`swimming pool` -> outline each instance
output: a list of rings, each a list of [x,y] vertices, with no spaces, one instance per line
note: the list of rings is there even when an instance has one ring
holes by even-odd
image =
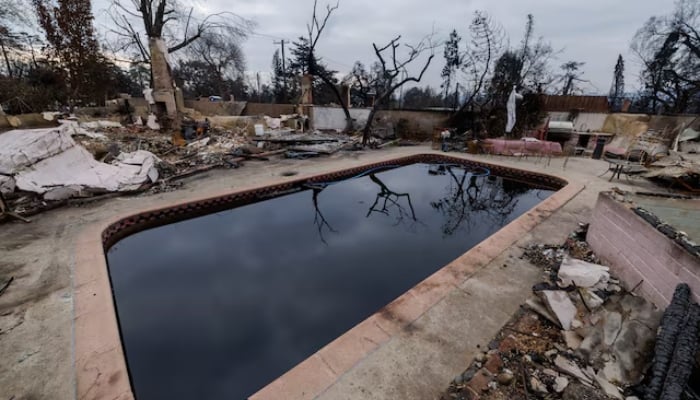
[[[168,398],[239,398],[248,396],[445,265],[559,189],[556,183],[529,182],[474,164],[457,165],[443,162],[436,164],[415,164],[394,169],[388,164],[340,174],[349,181],[329,177],[297,182],[291,186],[249,197],[237,207],[136,233],[119,241],[108,253],[111,281],[133,389],[139,399]]]

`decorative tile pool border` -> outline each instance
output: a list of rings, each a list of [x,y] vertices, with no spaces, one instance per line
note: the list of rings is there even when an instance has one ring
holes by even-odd
[[[316,397],[368,355],[387,342],[446,296],[460,284],[492,260],[571,199],[583,189],[583,185],[568,182],[559,177],[438,154],[417,154],[298,179],[281,179],[276,183],[259,188],[247,189],[159,207],[132,214],[119,216],[110,221],[87,228],[78,239],[74,274],[75,334],[75,362],[78,399],[134,399],[122,346],[105,255],[105,251],[121,239],[142,230],[302,190],[304,184],[341,180],[375,168],[418,163],[450,163],[473,167],[487,167],[495,175],[526,182],[537,187],[559,191],[408,291],[378,312],[359,324],[258,392],[251,399],[283,398],[288,399]],[[366,338],[371,338],[373,345],[368,346]]]
[[[180,205],[157,210],[144,212],[122,219],[108,227],[102,234],[102,240],[106,250],[121,239],[137,232],[153,227],[247,204],[286,194],[300,189],[303,184],[334,181],[352,177],[369,170],[381,167],[403,166],[418,163],[452,163],[470,167],[478,167],[485,166],[490,169],[493,174],[523,181],[535,187],[553,190],[558,190],[568,183],[564,180],[556,177],[494,165],[489,165],[458,158],[433,154],[423,154],[395,159],[315,176],[310,178],[303,178],[261,188],[241,191],[218,197],[203,200],[184,203]]]

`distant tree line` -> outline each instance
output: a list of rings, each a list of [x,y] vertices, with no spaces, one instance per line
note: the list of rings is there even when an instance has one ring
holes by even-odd
[[[110,9],[113,25],[99,41],[94,28],[93,12],[90,0],[0,0],[0,104],[6,112],[14,114],[58,109],[67,106],[98,106],[122,93],[142,97],[145,87],[154,85],[149,60],[154,49],[143,43],[153,35],[163,35],[164,29],[168,29],[168,38],[184,37],[167,49],[172,53],[179,52],[172,57],[172,76],[188,97],[218,95],[224,97],[246,98],[250,96],[248,83],[244,80],[245,58],[239,45],[252,24],[232,15],[219,14],[208,16],[199,16],[172,0],[132,0],[124,3],[114,0]]]
[[[327,7],[325,18],[316,14],[316,2],[306,34],[293,42],[284,60],[278,50],[273,54],[270,74],[253,76],[246,73],[246,61],[241,45],[253,28],[253,23],[229,12],[205,15],[174,0],[113,0],[108,10],[112,24],[97,35],[90,0],[0,0],[0,103],[8,113],[40,111],[65,106],[99,105],[121,93],[140,96],[145,86],[155,84],[150,61],[164,52],[170,54],[172,62],[166,78],[174,81],[187,97],[217,96],[262,102],[297,103],[301,97],[301,76],[311,75],[314,104],[342,104],[341,85],[346,85],[350,92],[350,107],[417,108],[440,107],[454,110],[457,125],[477,131],[502,132],[506,114],[505,105],[513,87],[525,97],[518,105],[521,117],[515,130],[520,132],[538,122],[543,117],[540,94],[582,95],[588,82],[583,73],[584,62],[570,59],[556,67],[554,61],[558,52],[542,37],[535,34],[535,18],[528,14],[523,35],[518,41],[507,38],[500,24],[483,11],[476,11],[463,29],[454,29],[438,44],[430,34],[418,45],[406,45],[399,36],[385,45],[374,45],[376,59],[367,65],[357,61],[351,70],[342,74],[330,68],[315,48],[326,24],[339,3]],[[620,54],[615,64],[608,98],[613,111],[620,111],[626,98],[632,101],[630,111],[652,113],[700,113],[700,3],[694,0],[678,0],[674,10],[667,15],[651,17],[634,35],[630,49],[642,66],[638,92],[626,91],[625,61]],[[418,86],[423,73],[409,76],[405,63],[393,70],[392,62],[422,63],[417,70],[425,72],[439,44],[442,48],[443,65],[440,74],[443,83],[437,88]],[[166,44],[164,49],[157,45],[159,39]]]

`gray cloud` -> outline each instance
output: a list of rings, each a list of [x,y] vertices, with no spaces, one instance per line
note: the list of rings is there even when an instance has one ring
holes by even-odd
[[[465,37],[473,11],[484,10],[502,25],[514,47],[518,44],[523,34],[526,15],[531,12],[535,17],[535,31],[560,51],[553,63],[555,68],[567,60],[585,61],[585,78],[591,81],[588,91],[608,92],[612,78],[612,72],[618,54],[622,54],[627,63],[626,81],[628,90],[638,86],[638,68],[629,49],[629,43],[637,29],[651,16],[667,14],[673,9],[674,0],[625,0],[616,2],[607,0],[568,1],[564,0],[472,0],[468,1],[440,0],[423,1],[419,0],[340,0],[340,7],[334,14],[317,50],[330,67],[343,73],[348,71],[357,59],[369,65],[374,61],[372,42],[384,43],[400,33],[407,42],[416,42],[434,29],[442,41],[454,27]],[[270,72],[272,53],[280,47],[272,41],[281,38],[293,40],[306,33],[306,26],[314,0],[285,1],[281,0],[199,0],[196,5],[211,12],[230,11],[257,22],[257,30],[243,45],[250,73],[260,72],[265,76]],[[439,49],[423,83],[438,88],[440,83],[439,73],[444,63]],[[327,3],[321,0],[319,4],[323,7]],[[97,6],[104,0],[97,0]]]
[[[668,13],[673,7],[673,0],[611,2],[607,0],[570,1],[552,0],[523,1],[513,0],[478,0],[457,2],[453,0],[388,0],[384,1],[356,0],[341,0],[340,7],[330,22],[329,29],[320,46],[319,52],[333,68],[345,73],[356,59],[370,64],[374,59],[371,45],[372,41],[385,42],[399,33],[408,41],[417,41],[434,28],[443,39],[453,27],[465,35],[473,10],[486,10],[494,20],[502,24],[512,45],[517,45],[523,33],[526,14],[531,13],[535,16],[536,34],[541,35],[557,49],[562,50],[553,62],[556,67],[565,61],[572,59],[585,62],[585,77],[593,83],[588,89],[607,93],[617,55],[621,53],[627,62],[626,80],[629,88],[637,86],[638,68],[629,49],[629,43],[637,29],[651,16]],[[244,0],[236,3],[234,11],[258,22],[257,32],[292,39],[305,33],[305,27],[313,2],[309,0],[289,2],[266,0],[260,1]],[[252,36],[244,46],[248,59],[249,69],[253,71],[269,71],[272,52],[277,48],[269,37]],[[440,84],[439,72],[442,66],[442,56],[438,54],[424,83],[436,87]],[[211,8],[226,4],[223,0],[215,0],[208,3]],[[256,15],[255,9],[265,9],[264,15]]]

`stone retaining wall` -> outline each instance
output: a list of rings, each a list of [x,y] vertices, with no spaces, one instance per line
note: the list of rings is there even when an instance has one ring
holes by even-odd
[[[599,257],[608,263],[615,274],[631,289],[639,285],[635,292],[642,295],[663,309],[669,304],[678,283],[686,283],[691,287],[695,301],[700,303],[700,260],[639,216],[630,208],[614,199],[607,193],[601,193],[593,213],[587,239],[593,250]]]

